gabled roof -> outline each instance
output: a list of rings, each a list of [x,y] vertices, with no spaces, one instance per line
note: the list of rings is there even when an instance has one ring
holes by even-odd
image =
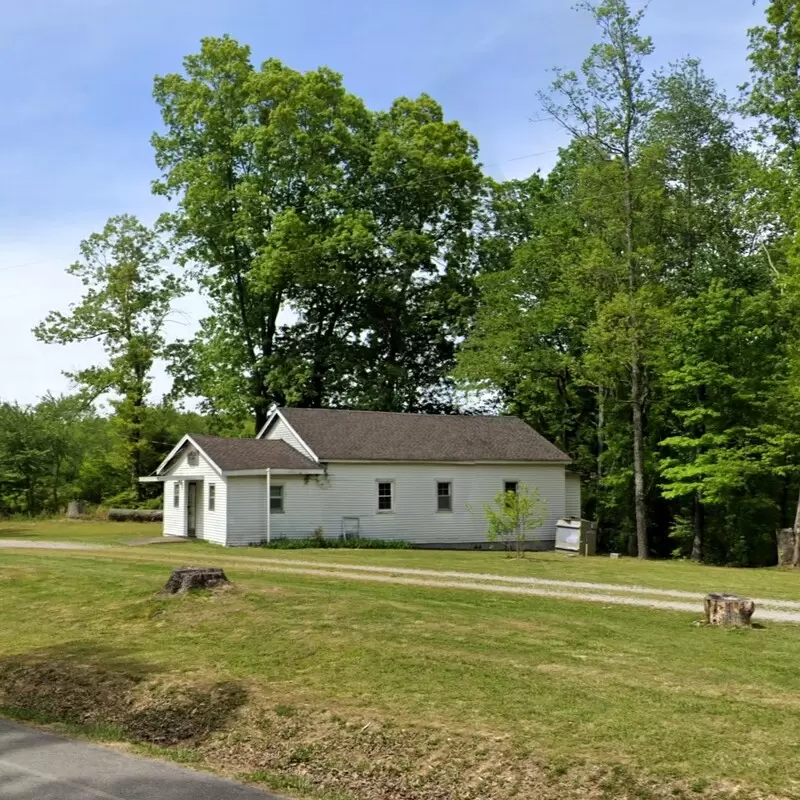
[[[277,411],[312,451],[320,461],[422,461],[445,462],[549,462],[568,463],[571,459],[519,418],[511,416],[432,415],[327,409],[283,408]]]
[[[319,470],[319,465],[296,450],[282,440],[267,440],[217,437],[191,434],[189,438],[224,472],[273,469],[292,470]]]

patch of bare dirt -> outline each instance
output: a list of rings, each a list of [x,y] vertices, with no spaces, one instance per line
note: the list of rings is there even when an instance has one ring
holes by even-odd
[[[384,721],[345,719],[336,714],[305,708],[282,707],[258,711],[251,706],[240,709],[235,725],[208,738],[199,749],[207,763],[224,771],[257,779],[261,775],[280,776],[294,786],[311,786],[314,792],[363,800],[594,800],[655,800],[699,798],[722,800],[784,800],[778,796],[728,785],[699,786],[688,782],[666,781],[641,774],[624,765],[553,764],[533,753],[524,753],[507,737],[461,734],[424,727],[400,727]]]
[[[57,722],[84,726],[101,725],[118,729],[122,736],[133,741],[156,744],[164,746],[199,742],[226,724],[231,714],[246,701],[246,693],[241,685],[233,682],[193,683],[178,678],[148,675],[133,667],[105,666],[89,661],[83,663],[67,659],[60,660],[45,652],[0,661],[0,704],[11,711],[20,712],[44,722]]]

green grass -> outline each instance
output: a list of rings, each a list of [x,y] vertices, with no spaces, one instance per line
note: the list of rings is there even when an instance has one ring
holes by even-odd
[[[224,548],[199,541],[175,545],[165,544],[137,549],[137,555],[158,551],[159,557],[190,561],[200,557],[217,561],[266,558],[314,561],[323,564],[350,564],[484,573],[574,581],[585,581],[697,592],[724,591],[752,596],[800,601],[800,571],[775,568],[731,568],[700,565],[687,561],[640,560],[633,558],[610,559],[606,556],[585,558],[556,553],[528,553],[524,559],[507,558],[504,553],[496,551],[358,550],[339,550],[335,549],[290,551],[252,547]],[[161,536],[161,523],[120,523],[55,520],[38,522],[0,522],[0,538],[27,539],[35,541],[66,541],[112,545]]]
[[[800,601],[800,571],[775,568],[748,569],[706,566],[687,561],[639,560],[635,558],[610,559],[606,556],[584,558],[558,553],[528,553],[524,559],[508,558],[502,552],[478,551],[376,550],[372,551],[308,550],[297,552],[251,548],[219,548],[200,542],[187,545],[215,559],[256,559],[261,558],[312,561],[327,565],[349,564],[481,573],[575,581],[584,581],[698,592],[724,591],[752,596]],[[183,545],[172,546],[164,545],[164,553],[186,552]]]
[[[266,784],[305,795],[317,791],[305,771],[336,742],[324,732],[341,720],[360,728],[370,723],[437,732],[437,743],[468,735],[485,737],[489,754],[507,743],[551,765],[555,776],[569,764],[606,765],[681,783],[694,793],[712,792],[723,780],[744,786],[743,798],[758,790],[796,792],[793,766],[800,727],[796,696],[800,627],[775,625],[747,632],[692,627],[692,615],[557,600],[352,582],[326,577],[253,572],[228,553],[200,544],[184,562],[196,562],[200,553],[224,567],[238,589],[231,593],[166,600],[154,596],[177,557],[169,546],[93,553],[3,551],[0,578],[0,675],[23,664],[88,664],[102,672],[125,671],[165,680],[237,682],[247,686],[248,702],[232,732],[208,748],[188,746],[181,751],[229,772],[231,758],[240,775],[262,776]],[[520,564],[496,554],[387,553],[319,553],[317,560],[452,568],[688,587],[718,588],[717,577],[730,575],[764,583],[758,594],[789,594],[795,575],[773,571],[706,571],[696,566],[533,557]],[[278,766],[245,759],[264,729],[267,750],[285,739],[289,750]],[[270,725],[284,732],[281,737],[268,736]],[[401,745],[392,745],[402,763]],[[307,728],[317,718],[320,730]]]
[[[162,523],[114,523],[103,521],[53,519],[49,520],[0,521],[0,539],[14,539],[36,541],[74,542],[84,544],[112,545],[123,544],[138,540],[162,536]]]

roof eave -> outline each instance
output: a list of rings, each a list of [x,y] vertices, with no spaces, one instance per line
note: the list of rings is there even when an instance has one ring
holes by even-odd
[[[358,464],[381,463],[404,464],[454,464],[467,466],[518,465],[526,466],[547,465],[557,465],[566,466],[574,461],[566,456],[562,458],[531,460],[510,460],[498,459],[476,460],[455,460],[403,459],[390,459],[386,458],[360,459],[322,458],[320,463],[331,464]]]
[[[222,472],[222,477],[237,477],[260,476],[265,476],[269,473],[271,475],[324,475],[324,470],[320,468],[286,469],[287,468],[263,468],[261,469],[235,470],[226,470]]]

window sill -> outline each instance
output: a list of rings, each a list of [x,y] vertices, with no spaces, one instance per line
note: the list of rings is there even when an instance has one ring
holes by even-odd
[[[375,513],[379,515],[391,515],[395,513],[394,510],[377,510]]]

